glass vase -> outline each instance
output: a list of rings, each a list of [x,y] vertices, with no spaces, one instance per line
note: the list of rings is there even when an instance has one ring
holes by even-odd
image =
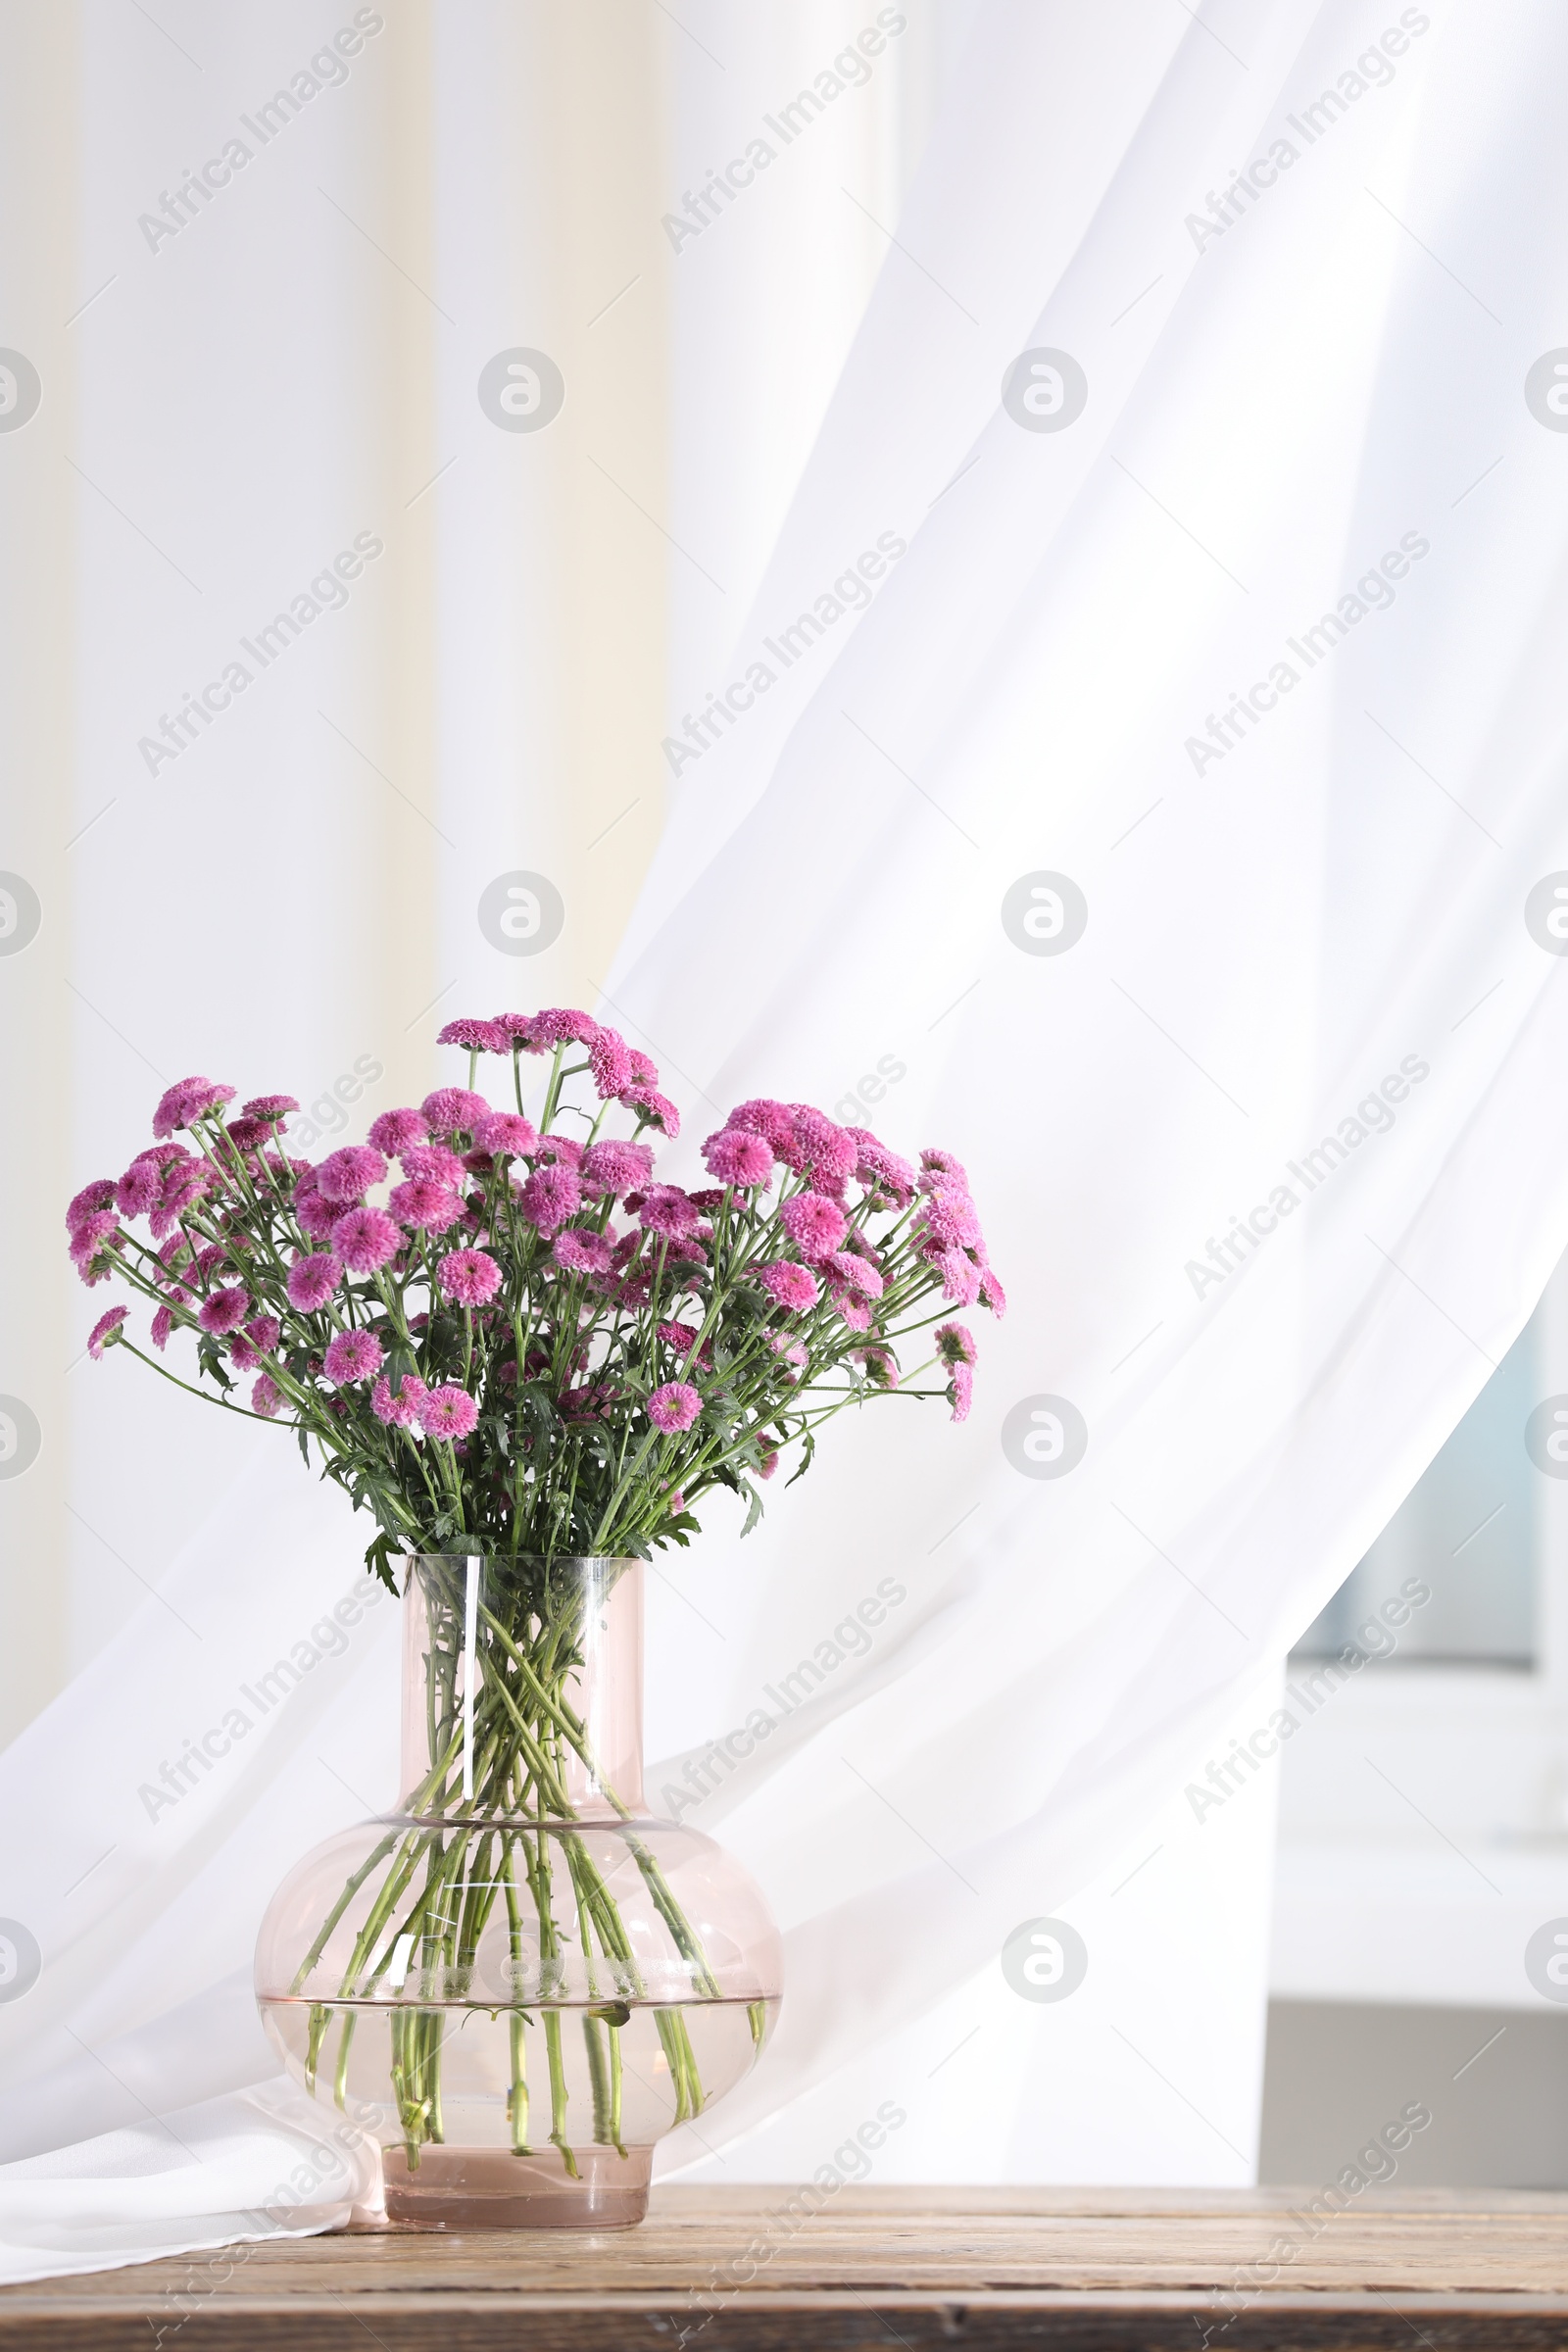
[[[270,1903],[258,1939],[255,1987],[266,2030],[307,2093],[337,2108],[380,2150],[380,2183],[361,2219],[425,2229],[620,2226],[643,2219],[655,2142],[727,2091],[756,2063],[776,2015],[781,1987],[780,1938],[757,1887],[710,1838],[647,1815],[642,1784],[642,1565],[633,1559],[416,1555],[404,1598],[401,1798],[396,1810],[328,1838],[291,1871]]]

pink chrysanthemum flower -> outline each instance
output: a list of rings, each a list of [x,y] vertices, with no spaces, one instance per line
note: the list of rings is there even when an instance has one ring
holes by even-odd
[[[553,1048],[561,1044],[574,1042],[591,1046],[599,1034],[598,1025],[586,1012],[576,1008],[558,1007],[543,1010],[534,1017],[533,1035],[540,1044]]]
[[[934,1334],[935,1350],[939,1360],[950,1367],[961,1364],[973,1366],[977,1358],[977,1348],[972,1333],[962,1324],[951,1321],[938,1326]]]
[[[404,1245],[404,1232],[386,1211],[368,1204],[349,1209],[332,1223],[330,1230],[331,1248],[351,1273],[362,1275],[372,1273],[392,1262]]]
[[[778,1261],[752,1268],[753,1276],[777,1303],[795,1312],[808,1311],[818,1303],[820,1294],[817,1280],[807,1268],[792,1261]]]
[[[163,1220],[163,1229],[166,1233],[170,1224],[177,1219],[181,1212],[213,1189],[218,1180],[210,1169],[196,1164],[182,1164],[167,1172],[162,1202],[149,1221],[154,1238],[159,1238],[159,1220]]]
[[[605,1236],[568,1227],[557,1234],[553,1246],[553,1255],[557,1263],[569,1272],[609,1273],[613,1253],[611,1241]]]
[[[583,1156],[580,1173],[584,1191],[592,1198],[616,1198],[647,1183],[652,1175],[654,1156],[651,1147],[610,1137],[589,1146]]]
[[[686,1382],[663,1383],[650,1395],[647,1403],[648,1416],[656,1428],[667,1434],[679,1434],[689,1429],[699,1417],[702,1401],[699,1392]]]
[[[196,1076],[176,1083],[166,1091],[155,1109],[153,1127],[154,1138],[160,1140],[172,1134],[177,1128],[187,1127],[205,1111],[232,1100],[236,1091],[233,1087],[211,1082],[204,1077]]]
[[[84,1286],[92,1287],[105,1278],[120,1243],[120,1226],[112,1210],[90,1215],[73,1230],[69,1254]]]
[[[166,1089],[155,1107],[153,1117],[153,1132],[156,1140],[168,1137],[185,1125],[187,1104],[198,1098],[209,1082],[197,1075],[177,1082]]]
[[[389,1427],[409,1428],[415,1424],[427,1395],[424,1384],[413,1375],[406,1375],[402,1381],[398,1395],[394,1397],[386,1377],[382,1376],[375,1381],[371,1396],[371,1409],[377,1419]]]
[[[565,1167],[575,1172],[579,1172],[585,1155],[585,1146],[579,1141],[564,1134],[552,1131],[543,1135],[539,1141],[538,1155],[545,1162]]]
[[[944,1298],[959,1305],[972,1305],[980,1296],[982,1271],[962,1248],[940,1251],[936,1259],[942,1270],[942,1288]]]
[[[154,1164],[137,1160],[127,1169],[114,1189],[113,1198],[122,1215],[138,1216],[148,1213],[162,1197],[163,1185],[161,1174]]]
[[[268,1314],[253,1318],[245,1325],[243,1334],[236,1334],[230,1342],[230,1352],[233,1362],[242,1370],[251,1369],[276,1348],[281,1332],[279,1320]]]
[[[437,1034],[437,1045],[457,1045],[470,1051],[497,1054],[510,1054],[512,1047],[511,1035],[495,1020],[461,1017],[446,1023]]]
[[[702,1155],[710,1173],[726,1185],[737,1185],[748,1188],[766,1185],[770,1181],[774,1155],[770,1143],[760,1133],[736,1128],[725,1128],[709,1137],[702,1146]]]
[[[808,1104],[788,1104],[794,1122],[790,1146],[781,1155],[796,1173],[809,1176],[820,1187],[840,1186],[853,1172],[858,1160],[858,1147],[847,1131]]]
[[[296,1193],[293,1210],[302,1231],[313,1241],[322,1241],[328,1238],[335,1224],[344,1212],[339,1204],[313,1189],[302,1196]]]
[[[979,1248],[982,1238],[979,1220],[972,1201],[964,1192],[955,1187],[946,1187],[929,1195],[914,1220],[940,1249]]]
[[[959,1362],[955,1366],[948,1393],[952,1403],[952,1421],[961,1423],[968,1418],[972,1401],[974,1374],[969,1363]]]
[[[869,1131],[851,1127],[845,1131],[856,1141],[858,1153],[855,1170],[856,1180],[875,1195],[899,1206],[906,1205],[915,1194],[918,1174],[912,1164],[890,1151]]]
[[[700,1220],[699,1212],[683,1190],[677,1186],[661,1184],[649,1187],[638,1209],[639,1221],[643,1227],[667,1239],[682,1240],[696,1233]]]
[[[850,1330],[863,1332],[872,1329],[873,1317],[869,1303],[841,1289],[835,1293],[831,1302],[834,1310]]]
[[[625,1106],[636,1111],[639,1124],[655,1124],[671,1140],[677,1139],[680,1132],[680,1114],[672,1102],[649,1085],[640,1083],[623,1090],[617,1099]]]
[[[568,1167],[552,1165],[535,1168],[518,1195],[518,1207],[522,1216],[545,1234],[553,1234],[579,1210],[582,1191],[576,1173]]]
[[[154,1243],[160,1243],[170,1235],[177,1220],[178,1209],[160,1204],[149,1216],[149,1230]]]
[[[69,1240],[69,1252],[74,1258],[96,1253],[106,1239],[120,1233],[119,1219],[113,1207],[90,1212],[72,1227]]]
[[[865,1298],[873,1299],[882,1296],[885,1289],[884,1280],[878,1269],[858,1253],[845,1249],[833,1253],[826,1261],[843,1283]]]
[[[369,1378],[378,1372],[383,1360],[383,1350],[379,1342],[370,1332],[362,1329],[337,1333],[326,1348],[323,1366],[326,1378],[339,1385]]]
[[[275,1382],[265,1373],[258,1377],[251,1392],[250,1408],[253,1413],[263,1418],[270,1418],[276,1415],[283,1401],[282,1395]]]
[[[462,1388],[453,1384],[446,1384],[429,1393],[417,1407],[420,1424],[427,1436],[440,1440],[454,1441],[468,1436],[477,1425],[478,1411],[474,1399]]]
[[[951,1189],[967,1194],[969,1187],[967,1175],[963,1165],[955,1155],[942,1150],[928,1147],[920,1152],[921,1175],[917,1179],[920,1191]]]
[[[793,1196],[783,1203],[779,1213],[780,1225],[807,1259],[826,1258],[841,1247],[848,1229],[847,1220],[838,1205],[819,1193],[808,1191]]]
[[[197,1319],[203,1329],[211,1334],[221,1336],[234,1330],[244,1319],[252,1304],[242,1286],[231,1286],[215,1291],[201,1305]]]
[[[154,1241],[162,1241],[178,1221],[183,1211],[210,1190],[210,1180],[205,1171],[197,1170],[168,1188],[160,1204],[149,1216],[149,1230]]]
[[[771,1480],[777,1469],[780,1451],[778,1445],[768,1438],[760,1437],[758,1441],[760,1456],[757,1472],[758,1477],[763,1481]]]
[[[730,1112],[725,1126],[761,1135],[769,1145],[775,1157],[780,1158],[793,1147],[795,1125],[793,1113],[785,1103],[764,1098],[750,1100],[739,1104]]]
[[[441,1137],[471,1132],[477,1121],[489,1115],[490,1105],[482,1096],[465,1089],[450,1087],[435,1090],[424,1099],[420,1107],[432,1133]]]
[[[658,1087],[660,1075],[658,1066],[647,1054],[635,1049],[630,1049],[630,1057],[634,1078],[637,1083]]]
[[[868,1384],[879,1389],[892,1390],[898,1386],[899,1370],[897,1358],[889,1348],[881,1345],[852,1350],[853,1357],[862,1365]]]
[[[153,1133],[156,1140],[167,1138],[185,1125],[185,1105],[208,1082],[198,1075],[174,1083],[166,1089],[155,1106],[153,1116]]]
[[[508,1038],[511,1052],[542,1053],[545,1049],[544,1041],[535,1037],[535,1017],[516,1013],[504,1013],[494,1016],[494,1025]]]
[[[309,1313],[318,1311],[338,1287],[342,1278],[342,1263],[333,1251],[324,1251],[297,1256],[290,1266],[286,1279],[286,1291],[290,1303],[298,1310]]]
[[[380,1114],[368,1129],[368,1143],[389,1157],[398,1157],[408,1147],[425,1142],[429,1133],[428,1123],[420,1112],[411,1107],[399,1107]]]
[[[540,1140],[532,1123],[516,1112],[491,1112],[471,1130],[476,1151],[496,1156],[521,1156],[533,1153]]]
[[[369,1146],[349,1146],[336,1151],[319,1163],[316,1171],[317,1189],[320,1196],[340,1206],[358,1203],[372,1185],[381,1182],[387,1175],[387,1161],[379,1152]]]
[[[464,1158],[444,1146],[428,1145],[411,1146],[400,1154],[400,1162],[406,1177],[445,1186],[454,1189],[461,1187],[465,1172]]]
[[[496,1260],[481,1250],[466,1249],[451,1252],[437,1263],[436,1274],[442,1293],[456,1303],[470,1307],[483,1304],[493,1298],[501,1286],[501,1269]]]
[[[1004,1288],[989,1265],[982,1272],[978,1296],[979,1301],[994,1313],[1000,1321],[1006,1312],[1006,1298]]]
[[[176,1225],[186,1204],[186,1200],[177,1195],[172,1198],[166,1194],[148,1216],[149,1229],[153,1242],[161,1244]]]
[[[662,1320],[657,1326],[658,1338],[685,1360],[691,1359],[691,1351],[699,1337],[697,1328],[675,1320]],[[706,1369],[710,1366],[711,1357],[711,1343],[704,1339],[695,1360]]]
[[[398,1186],[389,1195],[388,1207],[392,1215],[405,1224],[435,1232],[445,1231],[463,1216],[463,1203],[457,1194],[447,1187],[415,1178]]]
[[[150,1335],[153,1343],[160,1351],[164,1350],[173,1328],[173,1316],[171,1308],[166,1305],[157,1308],[151,1320]]]
[[[90,1216],[106,1211],[114,1205],[117,1193],[116,1181],[111,1179],[98,1179],[84,1186],[73,1199],[69,1204],[66,1213],[67,1232],[73,1232]]]
[[[282,1094],[258,1096],[242,1104],[242,1116],[266,1121],[270,1124],[276,1124],[301,1107],[294,1097]]]
[[[616,1031],[602,1027],[589,1045],[590,1071],[597,1092],[604,1101],[618,1096],[624,1088],[636,1082],[631,1051]]]
[[[248,1153],[260,1151],[270,1139],[272,1126],[267,1121],[242,1115],[229,1121],[225,1130],[228,1142],[239,1152]]]
[[[129,1310],[122,1304],[107,1311],[95,1324],[86,1343],[88,1355],[93,1361],[101,1360],[106,1344],[111,1344]]]

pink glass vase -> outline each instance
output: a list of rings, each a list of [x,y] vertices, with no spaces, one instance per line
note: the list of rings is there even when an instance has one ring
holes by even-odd
[[[635,1559],[421,1556],[411,1559],[404,1603],[402,1798],[397,1810],[326,1839],[290,1872],[269,1906],[258,1940],[255,1985],[264,2023],[291,2072],[315,2099],[334,2103],[379,2151],[381,2180],[367,2218],[423,2229],[622,2226],[644,2217],[654,2143],[724,2093],[755,2064],[777,2013],[781,1986],[780,1939],[756,1886],[701,1833],[647,1817],[642,1782],[642,1567]]]

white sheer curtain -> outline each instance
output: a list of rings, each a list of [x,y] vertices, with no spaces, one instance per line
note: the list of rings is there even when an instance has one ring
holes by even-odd
[[[976,1415],[956,1432],[868,1415],[741,1547],[721,1520],[662,1592],[649,1674],[660,1790],[889,1576],[905,1593],[879,1630],[696,1811],[760,1872],[788,1934],[789,2000],[764,2066],[673,2158],[726,2178],[800,2178],[885,2097],[907,2111],[888,2177],[1245,2178],[1256,2102],[1267,1792],[1196,1823],[1182,1786],[1270,1715],[1276,1661],[1378,1530],[1514,1336],[1568,1237],[1560,963],[1526,901],[1568,858],[1557,767],[1564,440],[1525,376],[1559,332],[1561,256],[1532,229],[1559,199],[1562,22],[1544,7],[1070,9],[992,0],[956,76],[748,617],[677,612],[671,812],[614,969],[610,915],[527,978],[604,982],[611,1015],[661,1058],[697,1138],[741,1094],[877,1099],[867,1117],[901,1147],[945,1141],[966,1159],[1012,1312],[984,1342]],[[167,321],[143,294],[131,421],[88,367],[76,465],[96,485],[157,488],[135,519],[206,587],[227,529],[280,530],[267,612],[318,516],[322,556],[386,511],[430,540],[378,574],[343,639],[200,784],[193,751],[67,894],[75,1044],[74,1179],[136,1135],[154,1073],[110,1050],[276,1084],[314,1054],[324,1086],[365,1052],[403,1094],[420,1082],[424,1008],[518,994],[467,912],[494,870],[572,859],[574,904],[602,905],[572,798],[574,689],[601,708],[608,673],[551,663],[569,634],[550,566],[564,490],[478,416],[473,376],[550,304],[534,199],[495,56],[502,15],[390,19],[377,150],[363,112],[329,187],[417,280],[345,336],[336,311],[367,300],[318,193],[285,266],[274,215],[255,212],[250,283],[184,287],[266,374],[222,515],[199,449],[204,408],[158,374]],[[0,2011],[13,2169],[0,2185],[17,2269],[108,2261],[231,2235],[298,2157],[248,2006],[253,1922],[287,1856],[386,1790],[391,1611],[368,1613],[192,1797],[150,1822],[137,1788],[354,1584],[354,1531],[261,1443],[209,1451],[108,1363],[75,1401],[73,1509],[158,1588],[4,1758],[9,1900],[46,1957],[36,1985]],[[223,628],[139,614],[152,590],[84,490],[85,578],[77,826],[125,773],[125,717],[209,672]],[[1012,1928],[1074,1903],[1092,1953],[1082,2002],[1023,2014],[996,1966]],[[724,337],[744,239],[784,177],[724,212],[669,262],[685,335]],[[1042,1396],[1069,1402],[1086,1444],[1066,1476],[1021,1476],[1005,1436]],[[1088,911],[1075,944],[1044,956],[1002,910],[1039,875],[1067,876]],[[686,453],[667,513],[673,565],[707,557],[700,450]],[[327,412],[302,490],[269,417],[301,401]],[[449,837],[346,797],[363,753]],[[826,109],[768,170],[828,170]],[[1148,2092],[1108,2121],[1091,2080],[1111,2059]],[[707,64],[669,34],[677,120]],[[439,857],[435,918],[387,924]],[[1191,2141],[1162,2144],[1155,2097],[1200,2111]],[[340,2177],[318,2173],[301,2225],[340,2210]],[[752,704],[685,725],[760,663]],[[232,628],[255,621],[257,572],[236,564]],[[228,60],[234,89],[270,86],[269,58]],[[735,531],[736,592],[757,576],[756,537]],[[706,57],[724,19],[682,12]],[[809,71],[792,38],[779,105]]]

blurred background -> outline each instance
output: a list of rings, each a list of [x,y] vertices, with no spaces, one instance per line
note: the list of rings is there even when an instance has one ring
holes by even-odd
[[[13,69],[0,95],[0,377],[6,936],[0,939],[0,1040],[8,1112],[0,1246],[0,1392],[26,1406],[1,1491],[0,1741],[17,1736],[144,1605],[172,1540],[212,1518],[247,1463],[251,1432],[188,1432],[181,1401],[84,1380],[86,1310],[59,1245],[66,1197],[137,1136],[160,1088],[188,1069],[299,1092],[304,1148],[431,1085],[440,1021],[461,1009],[475,938],[547,930],[527,1001],[598,1004],[661,835],[691,720],[733,674],[734,650],[971,32],[974,0],[586,0],[217,8],[208,0],[7,2],[0,21]],[[1283,1697],[1295,1730],[1254,1779],[1208,1774],[1248,1885],[1271,1888],[1260,2177],[1318,2181],[1410,2099],[1433,2110],[1404,2181],[1568,2186],[1568,1978],[1530,1939],[1568,1906],[1568,1457],[1548,1407],[1568,1396],[1568,1280],[1562,1275],[1378,1542],[1286,1661]],[[1211,1906],[1189,1834],[1187,1895],[1148,1879],[1136,1933],[1115,1928],[1110,1884],[1063,1911],[1122,1953],[1118,2012],[1135,2021]],[[1056,2079],[1088,2067],[1072,2004],[1031,2018],[1043,2111]],[[1202,2131],[1172,2111],[1171,2177],[1202,2177]],[[877,1077],[846,1040],[845,1089],[897,1085],[894,1036]],[[813,110],[779,116],[823,74],[841,85]],[[765,134],[769,166],[714,179]],[[1245,44],[1244,9],[1204,13]]]
[[[1568,1937],[1539,1932],[1561,1908],[1568,1876],[1568,1660],[1564,1564],[1568,1554],[1568,1269],[1559,1268],[1535,1315],[1378,1542],[1291,1655],[1287,1668],[1302,1729],[1285,1746],[1270,1962],[1271,1996],[1261,2165],[1266,2179],[1317,2179],[1418,2080],[1434,2112],[1411,2177],[1446,2184],[1568,2185],[1567,2024],[1543,2006],[1568,1992]],[[1365,1670],[1331,1684],[1322,1669],[1349,1645],[1367,1655]],[[1409,1582],[1431,1593],[1395,1629],[1384,1613]]]

